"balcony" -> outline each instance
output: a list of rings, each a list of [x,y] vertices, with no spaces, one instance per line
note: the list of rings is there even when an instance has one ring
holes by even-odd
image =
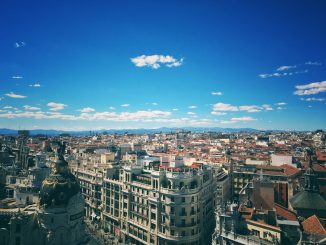
[[[170,188],[172,189],[161,187],[161,193],[166,194],[194,194],[199,192],[200,190],[200,188],[199,187],[191,189],[192,188]]]

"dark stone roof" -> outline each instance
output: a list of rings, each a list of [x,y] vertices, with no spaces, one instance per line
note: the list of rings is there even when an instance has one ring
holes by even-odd
[[[64,150],[60,149],[58,152],[57,159],[55,163],[55,172],[53,173],[47,178],[43,181],[42,186],[40,192],[40,205],[51,206],[63,206],[67,205],[71,197],[75,195],[80,192],[80,187],[78,182],[75,176],[70,172],[68,168],[68,164],[65,160],[62,154],[63,154]]]
[[[47,206],[53,205],[58,206],[67,205],[70,198],[75,195],[81,190],[75,176],[70,173],[66,175],[58,174],[51,175],[44,180],[40,192],[40,205],[49,205]]]
[[[322,196],[317,192],[307,191],[309,190],[303,190],[292,197],[290,201],[292,206],[295,210],[300,209],[307,209],[322,210],[326,210],[326,202]]]
[[[306,148],[306,152],[309,159],[309,167],[306,171],[304,175],[305,177],[305,183],[304,190],[303,190],[292,197],[290,201],[292,206],[295,210],[303,210],[303,209],[307,210],[311,210],[326,211],[326,202],[325,200],[319,192],[319,189],[317,181],[317,174],[314,173],[313,166],[311,156],[311,150]]]

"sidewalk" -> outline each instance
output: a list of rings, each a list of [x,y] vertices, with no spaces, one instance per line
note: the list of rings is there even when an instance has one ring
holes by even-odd
[[[94,244],[99,245],[123,245],[123,243],[119,243],[117,238],[115,236],[108,233],[104,232],[104,230],[100,228],[96,225],[92,224],[90,220],[85,220],[85,230],[86,234],[88,234],[93,241]]]

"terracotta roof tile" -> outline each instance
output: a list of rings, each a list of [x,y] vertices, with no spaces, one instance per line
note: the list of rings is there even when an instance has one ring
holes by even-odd
[[[317,172],[326,172],[326,166],[322,165],[323,164],[318,164],[314,163],[312,166],[313,170]],[[303,166],[305,170],[308,168],[308,164],[306,163],[304,163]]]
[[[314,234],[326,235],[326,231],[325,228],[322,223],[318,218],[316,215],[314,215],[308,218],[304,221],[302,223],[303,228],[305,232],[309,233]]]
[[[326,161],[326,152],[321,151],[317,151],[316,153],[317,157],[317,160],[322,161]]]
[[[287,220],[296,221],[297,221],[297,218],[295,213],[280,205],[275,203],[276,214],[281,217]]]

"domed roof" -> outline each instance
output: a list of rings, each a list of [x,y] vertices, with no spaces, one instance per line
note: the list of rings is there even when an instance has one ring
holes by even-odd
[[[317,192],[313,192],[306,190],[305,190],[298,193],[294,196],[291,198],[290,202],[292,206],[295,210],[299,209],[303,209],[322,210],[326,210],[326,202],[322,196],[318,193]]]
[[[43,181],[42,186],[40,192],[40,206],[44,205],[48,206],[52,205],[57,206],[63,206],[67,205],[70,198],[80,192],[80,187],[78,182],[76,178],[73,174],[69,172],[68,165],[64,158],[62,154],[63,150],[61,148],[58,152],[57,159],[55,163],[55,172],[53,173],[47,178]]]
[[[317,178],[317,174],[314,172],[311,157],[311,153],[310,149],[306,149],[307,154],[308,158],[309,166],[304,175],[305,179],[304,190],[303,190],[295,195],[290,199],[290,202],[293,208],[293,209],[298,210],[302,209],[309,210],[326,210],[326,202],[325,200],[319,192],[319,190]]]
[[[61,174],[52,174],[47,178],[43,181],[42,186],[40,192],[40,205],[46,205],[51,206],[49,205],[62,206],[67,205],[70,198],[78,193],[80,189],[78,182],[73,174],[70,173],[65,176]]]

